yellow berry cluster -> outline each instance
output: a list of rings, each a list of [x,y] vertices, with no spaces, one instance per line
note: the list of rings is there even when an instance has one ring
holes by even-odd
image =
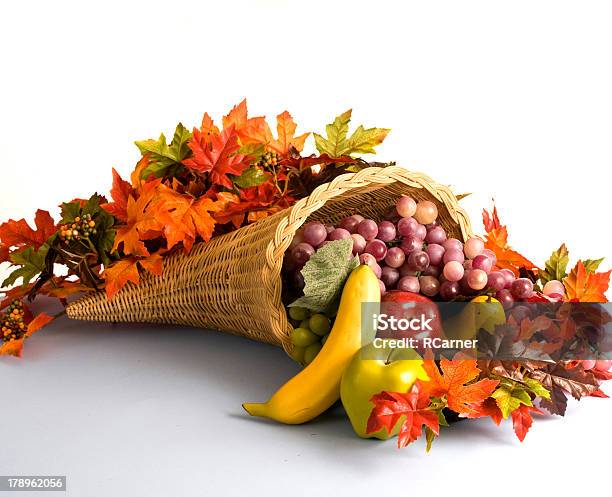
[[[20,300],[15,300],[9,305],[2,318],[2,335],[0,338],[6,342],[22,338],[27,330],[27,326],[24,321],[24,309],[23,304]]]
[[[88,238],[92,235],[96,235],[97,231],[95,227],[96,225],[90,214],[86,214],[81,217],[77,216],[74,220],[74,222],[62,225],[59,229],[59,233],[61,240],[67,244],[73,240],[78,240],[82,238]]]
[[[277,165],[280,159],[279,155],[273,151],[269,150],[263,154],[258,163],[258,165],[264,167],[268,166],[269,167],[273,167]]]

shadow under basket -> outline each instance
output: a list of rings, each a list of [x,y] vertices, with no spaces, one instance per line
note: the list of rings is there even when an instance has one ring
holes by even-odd
[[[195,245],[189,254],[177,253],[166,258],[162,276],[143,274],[139,285],[128,284],[110,301],[103,292],[89,294],[67,306],[67,315],[72,319],[115,322],[138,322],[180,324],[222,331],[283,347],[288,353],[291,349],[290,334],[291,329],[281,298],[281,271],[284,255],[298,229],[307,221],[318,221],[332,225],[348,215],[359,214],[379,221],[401,195],[410,195],[416,200],[430,200],[437,205],[439,212],[438,220],[449,235],[463,240],[472,235],[469,219],[448,187],[437,183],[424,174],[412,172],[398,166],[383,167],[368,167],[356,173],[344,174],[317,188],[309,196],[298,201],[293,206],[239,230],[213,238],[210,242]]]

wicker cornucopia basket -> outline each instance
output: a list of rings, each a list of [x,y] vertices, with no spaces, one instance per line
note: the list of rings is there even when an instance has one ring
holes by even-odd
[[[435,182],[424,174],[412,172],[396,165],[384,168],[370,167],[356,173],[344,174],[321,186],[289,208],[263,220],[195,246],[188,255],[176,254],[166,259],[162,276],[145,275],[138,286],[129,284],[110,300],[102,293],[88,295],[70,304],[67,309],[68,316],[75,319],[118,322],[140,322],[181,324],[219,330],[284,347],[288,351],[290,347],[290,328],[281,298],[281,269],[284,255],[296,232],[306,221],[314,220],[333,224],[348,215],[358,213],[379,220],[401,194],[408,194],[417,200],[428,199],[438,206],[440,223],[450,236],[464,239],[472,234],[468,217],[449,188]]]

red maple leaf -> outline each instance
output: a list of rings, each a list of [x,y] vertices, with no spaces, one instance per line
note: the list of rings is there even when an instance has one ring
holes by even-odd
[[[206,135],[194,128],[192,139],[188,144],[193,153],[193,157],[185,160],[183,164],[190,169],[201,174],[208,173],[211,183],[224,186],[228,188],[232,188],[232,180],[226,175],[230,174],[238,176],[249,166],[249,160],[247,156],[237,153],[240,147],[233,124],[218,136],[213,134]]]
[[[502,412],[499,408],[495,399],[489,397],[480,403],[470,405],[470,408],[474,411],[464,415],[463,417],[470,418],[475,418],[490,417],[495,424],[499,426],[503,418]]]
[[[398,448],[402,448],[413,442],[422,435],[422,426],[426,425],[437,437],[439,433],[439,419],[436,411],[429,409],[430,397],[427,390],[420,381],[417,381],[409,392],[404,393],[396,392],[382,392],[372,397],[371,401],[374,405],[367,423],[366,433],[372,433],[377,432],[384,428],[390,434],[403,416],[404,418],[398,436]]]
[[[35,230],[30,226],[25,219],[16,221],[11,219],[0,225],[0,262],[8,260],[9,252],[21,250],[26,247],[31,246],[37,249],[46,242],[49,237],[54,234],[57,228],[53,219],[48,211],[38,209],[35,215]]]
[[[107,212],[121,221],[126,222],[128,217],[127,208],[128,199],[130,195],[137,197],[130,183],[122,179],[118,172],[113,167],[112,171],[113,175],[113,182],[110,194],[114,202],[105,203],[100,206],[107,211]]]
[[[533,422],[531,412],[538,414],[543,414],[540,410],[535,407],[521,404],[517,409],[512,411],[513,428],[518,438],[522,443]]]
[[[423,366],[430,379],[425,385],[431,397],[446,397],[448,408],[460,414],[469,414],[474,412],[473,405],[482,402],[489,397],[499,383],[497,380],[485,379],[473,382],[480,374],[476,360],[464,359],[457,359],[449,360],[443,357],[440,361],[441,374],[433,359],[424,360]]]

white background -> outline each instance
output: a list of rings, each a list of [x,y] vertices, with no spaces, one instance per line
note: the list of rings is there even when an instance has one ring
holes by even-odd
[[[273,116],[288,108],[302,129],[319,131],[337,114],[352,106],[355,123],[393,128],[377,158],[392,160],[473,195],[463,201],[479,231],[481,210],[495,199],[514,246],[539,264],[565,240],[573,259],[609,256],[610,179],[612,122],[612,7],[606,1],[316,2],[257,1],[205,2],[123,2],[5,2],[0,13],[0,220],[30,216],[37,207],[54,210],[58,202],[109,190],[112,165],[127,176],[139,154],[132,140],[171,134],[177,121],[196,126],[205,110],[218,118],[246,96],[252,113]],[[569,418],[538,422],[522,446],[515,442],[509,425],[498,431],[488,420],[460,424],[447,431],[428,457],[416,446],[398,453],[391,443],[364,442],[352,437],[341,410],[304,427],[283,427],[243,419],[240,402],[264,398],[296,369],[279,350],[233,338],[186,330],[96,326],[61,321],[29,342],[23,361],[1,361],[0,474],[66,473],[74,495],[264,495],[326,494],[357,495],[455,488],[459,493],[508,491],[513,485],[562,489],[580,479],[584,488],[605,492],[610,438],[611,402],[589,398]]]

